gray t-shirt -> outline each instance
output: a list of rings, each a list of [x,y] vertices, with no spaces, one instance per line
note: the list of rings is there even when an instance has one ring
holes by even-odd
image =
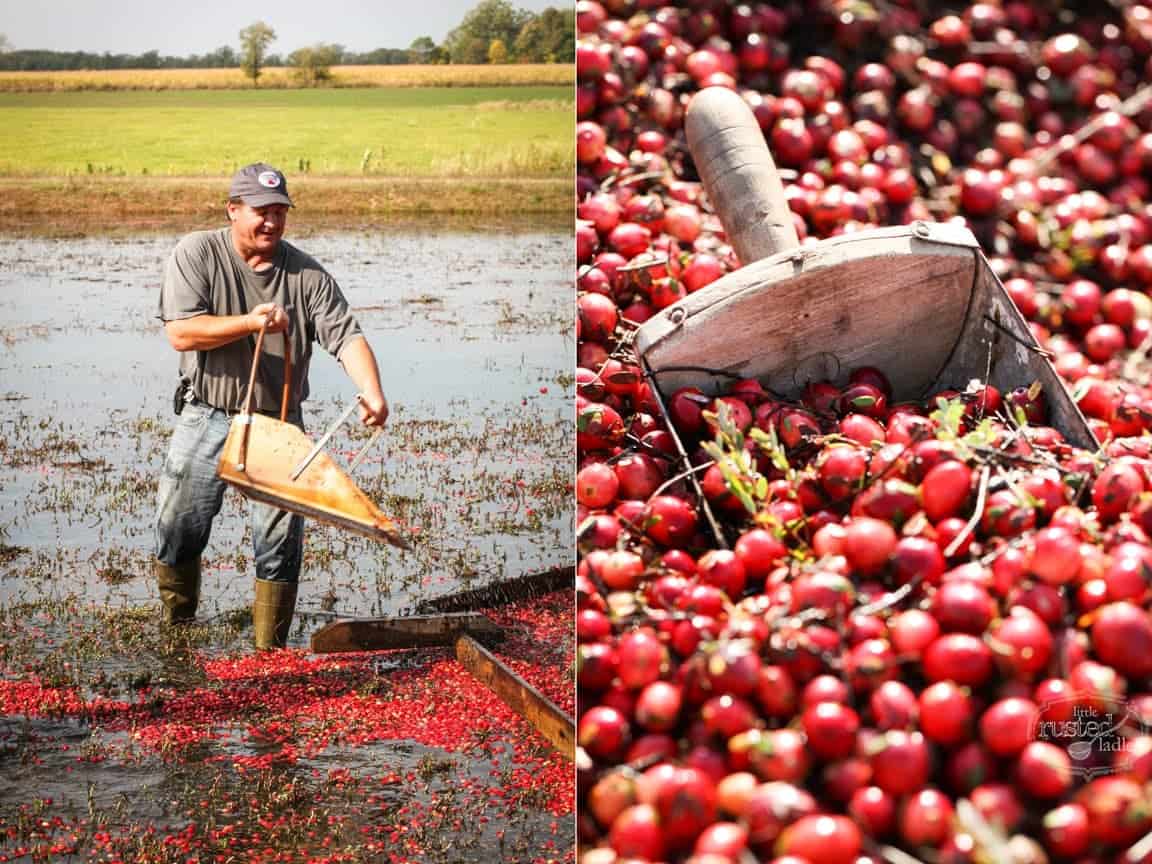
[[[337,357],[347,342],[362,333],[337,283],[313,258],[282,239],[273,267],[261,272],[252,271],[232,245],[229,228],[195,232],[182,239],[167,261],[157,316],[165,322],[206,314],[225,316],[245,314],[260,303],[273,302],[285,307],[290,321],[288,333],[266,335],[256,382],[253,411],[279,412],[284,375],[284,336],[291,338],[292,358],[290,410],[295,411],[308,395],[307,375],[313,341]],[[253,335],[211,350],[181,352],[180,373],[191,381],[191,393],[204,403],[230,411],[242,408],[257,336]]]

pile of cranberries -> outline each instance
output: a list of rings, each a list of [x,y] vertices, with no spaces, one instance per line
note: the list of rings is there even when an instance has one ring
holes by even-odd
[[[757,4],[578,0],[577,419],[579,840],[581,861],[811,864],[1152,863],[1152,310],[1152,112],[1141,89],[1152,76],[1152,5],[1001,2],[963,5],[845,0]],[[867,367],[781,395],[750,379],[656,394],[632,346],[636,326],[740,266],[700,185],[682,130],[685,107],[697,89],[731,87],[751,106],[782,174],[797,230],[804,242],[912,219],[962,221],[976,236],[1102,444],[1098,453],[1073,448],[1048,421],[1044,394],[1028,381],[1005,393],[981,381],[956,381],[920,404],[897,402],[884,370]]]

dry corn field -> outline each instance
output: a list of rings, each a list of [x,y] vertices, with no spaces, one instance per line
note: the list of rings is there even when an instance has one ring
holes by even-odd
[[[572,64],[517,64],[513,65],[430,65],[342,66],[332,67],[329,87],[384,87],[388,88],[559,85],[574,84],[575,74]],[[238,67],[214,69],[149,69],[0,72],[0,92],[32,92],[102,90],[250,89],[253,84]],[[300,86],[292,68],[276,67],[263,70],[259,80],[259,88],[284,89]]]

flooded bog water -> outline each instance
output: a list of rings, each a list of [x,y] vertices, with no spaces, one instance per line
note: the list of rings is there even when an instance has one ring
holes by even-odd
[[[426,597],[571,561],[572,514],[570,509],[572,375],[571,243],[567,232],[523,226],[481,232],[408,224],[357,231],[321,229],[290,233],[288,238],[317,258],[339,281],[376,353],[393,412],[388,431],[355,476],[384,511],[418,531],[415,549],[402,551],[311,523],[300,600],[302,613],[360,615],[395,613]],[[130,606],[155,602],[149,576],[155,489],[173,419],[170,406],[178,359],[155,316],[163,263],[181,234],[171,232],[74,238],[0,237],[0,593],[0,603],[79,594],[102,604]],[[247,606],[251,594],[251,554],[244,500],[230,490],[205,556],[204,612],[210,616]],[[353,399],[354,388],[334,359],[321,350],[313,357],[305,422],[316,435]],[[340,462],[364,441],[362,431],[347,426],[328,447]]]
[[[249,645],[253,567],[244,499],[229,490],[205,555],[200,627],[160,628],[151,568],[156,487],[174,418],[170,409],[178,359],[155,316],[163,265],[178,232],[76,237],[0,236],[0,789],[0,860],[528,861],[573,859],[571,767],[442,648],[380,655],[310,655],[307,650],[253,653]],[[404,551],[314,523],[309,525],[298,612],[289,647],[305,649],[311,632],[332,616],[392,615],[438,595],[571,562],[573,363],[570,230],[519,225],[480,232],[407,224],[350,230],[314,229],[289,237],[336,276],[377,354],[392,414],[386,434],[353,476],[383,510],[415,531],[413,549]],[[489,611],[508,637],[505,658],[570,712],[573,691],[570,599],[561,593]],[[314,434],[324,429],[354,397],[354,386],[322,350],[313,358],[305,423]],[[346,426],[327,448],[340,463],[368,437]]]

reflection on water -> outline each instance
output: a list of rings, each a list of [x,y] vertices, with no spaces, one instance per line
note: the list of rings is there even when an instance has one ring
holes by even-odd
[[[566,487],[571,469],[571,243],[561,229],[492,233],[421,230],[410,225],[356,232],[323,230],[291,238],[328,268],[340,282],[378,356],[387,395],[393,405],[393,426],[356,477],[385,510],[420,529],[422,541],[413,553],[400,552],[320,525],[311,527],[301,598],[302,610],[359,615],[395,612],[419,599],[492,577],[512,576],[569,560],[572,519]],[[59,238],[0,237],[0,458],[0,602],[82,593],[111,604],[153,603],[147,567],[151,542],[152,497],[171,422],[170,400],[177,362],[154,316],[163,263],[178,233]],[[208,615],[247,605],[251,564],[243,503],[230,492],[206,555],[205,607]],[[324,428],[353,396],[353,387],[333,359],[321,351],[313,360],[306,421],[311,430]],[[338,461],[360,445],[357,429],[339,434],[330,447]]]

